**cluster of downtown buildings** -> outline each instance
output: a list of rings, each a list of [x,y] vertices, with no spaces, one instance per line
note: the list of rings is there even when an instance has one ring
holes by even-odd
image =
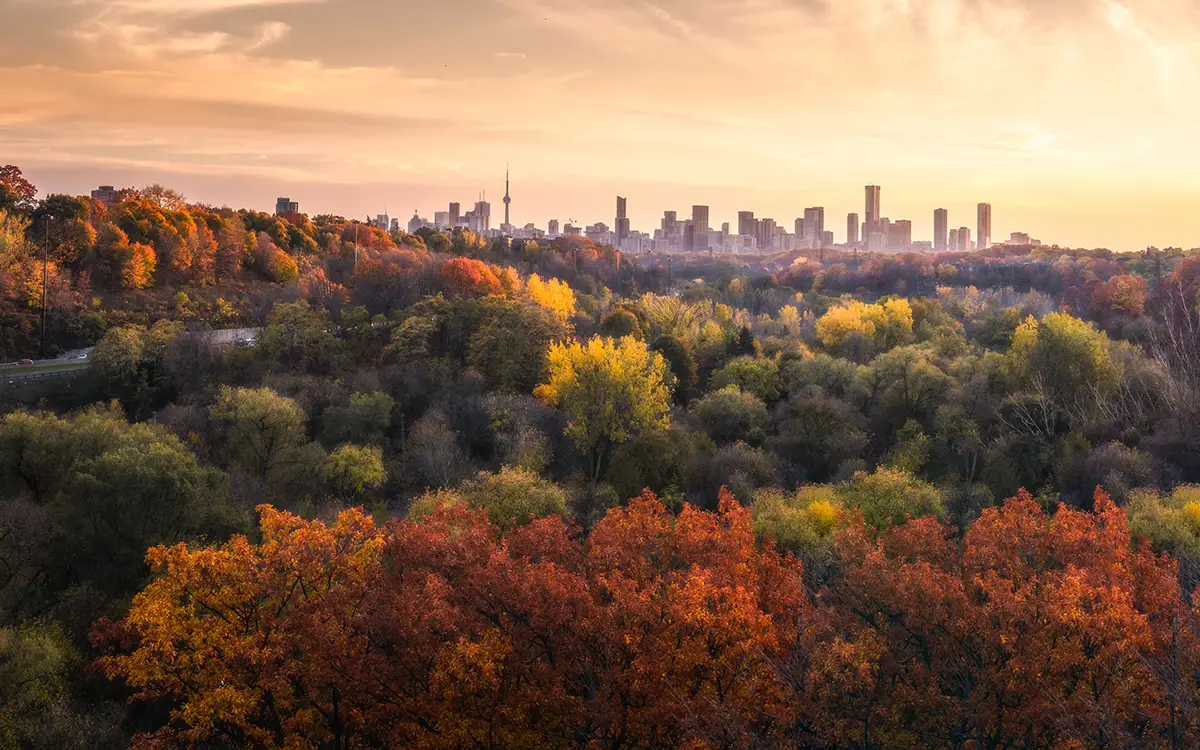
[[[616,217],[612,228],[603,222],[582,227],[552,219],[545,230],[530,223],[518,228],[510,223],[511,199],[507,175],[503,223],[494,229],[491,224],[491,205],[483,196],[464,214],[459,203],[449,203],[448,210],[436,212],[432,221],[415,214],[404,227],[399,220],[380,215],[371,223],[386,231],[405,229],[412,234],[425,227],[446,231],[462,228],[493,239],[532,240],[583,235],[600,245],[610,245],[626,253],[755,253],[834,249],[860,249],[873,252],[961,252],[993,247],[991,204],[978,204],[974,236],[969,226],[950,229],[948,210],[940,208],[934,211],[934,240],[914,242],[910,220],[893,220],[881,215],[881,187],[873,185],[865,187],[865,214],[849,213],[846,219],[845,243],[835,243],[834,231],[827,230],[824,207],[808,207],[793,221],[792,231],[772,218],[757,218],[751,210],[738,212],[736,231],[727,221],[718,229],[711,226],[709,206],[693,205],[690,218],[682,219],[676,211],[665,211],[659,227],[651,233],[631,230],[625,197],[616,197]],[[1042,244],[1025,233],[1013,233],[1004,245],[1028,246]],[[277,214],[298,211],[298,205],[283,197],[277,202]]]

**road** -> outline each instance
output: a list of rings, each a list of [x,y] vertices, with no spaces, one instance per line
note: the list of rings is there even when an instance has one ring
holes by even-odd
[[[38,360],[30,364],[22,365],[15,362],[0,363],[0,378],[12,383],[29,380],[77,374],[89,368],[92,348],[87,348],[66,352],[57,359]],[[225,329],[199,332],[195,335],[204,337],[217,345],[238,344],[252,344],[255,336],[260,329],[254,328],[242,328],[240,329]]]

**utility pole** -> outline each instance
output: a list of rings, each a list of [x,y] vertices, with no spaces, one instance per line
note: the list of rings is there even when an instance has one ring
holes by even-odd
[[[43,276],[42,303],[42,320],[39,353],[39,359],[45,359],[46,338],[48,314],[48,257],[50,246],[50,223],[53,216],[47,215],[44,220]]]
[[[359,258],[359,225],[356,221],[355,227],[354,272],[356,276],[358,274]]]
[[[668,293],[672,286],[672,265],[673,257],[670,253],[667,256],[667,264],[668,274],[667,287]]]

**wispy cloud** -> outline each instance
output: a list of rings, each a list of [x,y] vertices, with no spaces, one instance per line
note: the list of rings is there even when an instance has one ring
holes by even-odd
[[[493,53],[493,56],[502,59],[518,59],[522,60],[527,59],[527,55],[523,52],[514,52],[498,51]]]

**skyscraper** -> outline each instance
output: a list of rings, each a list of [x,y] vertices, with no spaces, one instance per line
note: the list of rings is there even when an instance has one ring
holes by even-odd
[[[483,200],[479,200],[475,205],[474,212],[474,222],[471,230],[478,233],[485,233],[490,231],[490,218],[491,204]]]
[[[960,227],[958,233],[959,249],[963,252],[969,252],[973,249],[971,239],[971,230],[967,227]]]
[[[898,220],[889,224],[887,235],[887,239],[888,249],[900,252],[907,251],[912,243],[912,225],[910,220]]]
[[[859,243],[859,233],[860,229],[859,220],[859,215],[856,213],[849,213],[847,219],[847,245],[853,245]]]
[[[461,205],[457,202],[453,202],[449,204],[449,223],[451,227],[457,226],[461,220]]]
[[[773,249],[777,224],[773,219],[765,218],[757,222],[757,243],[760,250],[769,251]]]
[[[876,232],[876,226],[881,216],[881,188],[878,186],[866,186],[866,198],[865,221],[867,227],[866,232],[869,234]]]
[[[802,245],[806,230],[804,218],[796,218],[794,224],[794,233],[797,244],[798,243]]]
[[[804,246],[814,249],[820,249],[822,244],[824,231],[824,207],[805,208],[804,221]]]
[[[560,233],[560,223],[558,219],[553,219],[549,221],[547,234],[551,237],[557,237]]]
[[[695,228],[694,233],[694,241],[691,249],[698,251],[708,251],[709,217],[709,207],[701,205],[694,205],[692,211],[692,220]]]
[[[955,252],[960,251],[959,229],[954,229],[949,231],[949,236],[948,243],[950,251]]]
[[[627,203],[626,198],[617,196],[617,207],[616,220],[614,230],[616,234],[616,239],[618,250],[624,240],[627,239],[630,233],[630,223],[627,217]]]
[[[934,217],[934,252],[943,252],[947,250],[948,217],[948,210],[940,208],[935,210]]]
[[[754,225],[755,219],[753,211],[740,211],[738,214],[738,234],[741,236],[753,236],[755,232]]]
[[[978,206],[978,218],[976,238],[976,247],[979,249],[987,249],[991,247],[992,225],[992,206],[988,203],[980,203]]]
[[[508,231],[511,226],[510,219],[510,208],[511,200],[509,188],[509,173],[506,166],[506,190],[503,202],[505,207],[504,230]]]

